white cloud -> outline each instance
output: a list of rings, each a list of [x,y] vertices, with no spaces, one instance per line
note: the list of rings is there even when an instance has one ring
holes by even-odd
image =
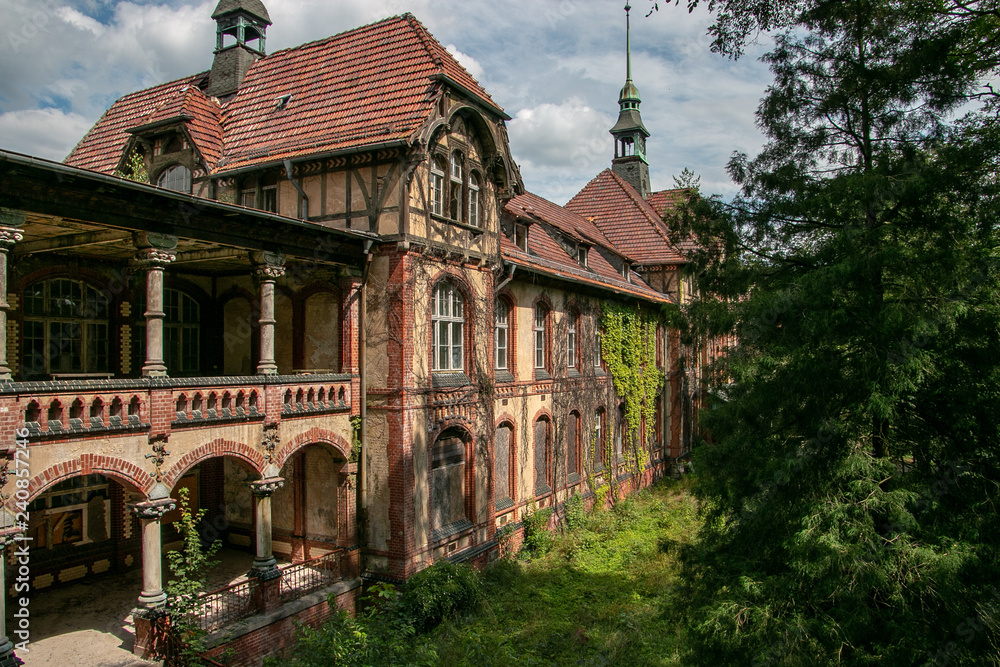
[[[481,64],[474,58],[462,52],[453,44],[449,44],[445,47],[448,52],[452,54],[455,58],[472,76],[478,80],[482,79],[484,74],[484,70]]]
[[[52,160],[61,161],[90,128],[91,121],[75,113],[65,113],[57,109],[34,109],[16,111],[0,114],[0,145],[5,149],[25,153]]]
[[[268,53],[314,40],[410,10],[515,118],[509,125],[512,147],[529,190],[557,201],[564,202],[611,161],[613,146],[608,131],[618,114],[617,94],[624,81],[624,14],[621,4],[580,0],[511,0],[503,3],[468,0],[265,0],[273,23],[267,34]],[[0,146],[51,157],[63,157],[115,99],[137,89],[209,69],[215,44],[214,25],[210,17],[218,0],[0,0],[0,89]],[[703,186],[730,194],[734,189],[723,168],[734,148],[754,152],[762,141],[752,115],[770,77],[752,52],[736,63],[710,53],[705,30],[711,18],[702,10],[689,15],[682,7],[666,6],[646,19],[637,8],[632,15],[633,74],[643,98],[642,117],[652,135],[648,147],[653,188],[671,187],[670,176],[687,166],[702,175]],[[39,126],[47,118],[55,124],[48,132]]]

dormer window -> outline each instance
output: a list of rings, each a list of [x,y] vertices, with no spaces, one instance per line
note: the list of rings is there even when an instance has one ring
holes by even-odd
[[[626,280],[630,282],[630,266],[628,262],[623,262],[621,273],[622,277]]]
[[[528,252],[528,245],[527,241],[528,237],[528,230],[527,225],[519,223],[515,223],[514,228],[514,242],[518,249],[524,252]]]
[[[276,103],[276,109],[281,110],[285,109],[288,105],[292,98],[292,94],[287,94],[281,96],[277,98]]]
[[[578,247],[577,254],[577,258],[579,263],[581,267],[588,268],[588,248],[582,245]]]
[[[191,171],[186,167],[182,165],[173,165],[164,170],[160,175],[157,181],[159,187],[180,192],[191,193]]]

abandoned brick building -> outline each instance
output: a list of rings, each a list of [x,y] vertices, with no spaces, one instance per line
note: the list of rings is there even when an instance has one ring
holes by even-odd
[[[599,351],[601,303],[612,302],[652,311],[685,297],[684,256],[669,240],[662,216],[683,192],[651,192],[639,95],[629,68],[613,136],[612,168],[601,173],[563,208],[527,191],[509,150],[503,110],[414,17],[405,14],[287,50],[265,53],[268,12],[259,0],[221,0],[213,14],[218,38],[211,70],[121,97],[61,164],[0,152],[0,392],[0,439],[9,447],[7,542],[19,533],[33,537],[32,586],[37,595],[66,582],[138,568],[144,573],[136,614],[136,652],[148,648],[148,615],[164,603],[161,554],[176,543],[177,498],[182,487],[229,548],[246,550],[251,579],[214,600],[212,630],[267,609],[269,626],[245,622],[225,640],[243,657],[287,643],[293,618],[313,622],[326,614],[326,593],[350,608],[365,576],[402,580],[439,559],[483,561],[496,556],[498,527],[518,524],[529,506],[551,507],[614,477],[625,489],[648,483],[686,453],[696,415],[700,358],[661,327],[656,330],[656,364],[665,381],[640,473],[621,467],[622,408]],[[17,487],[14,444],[24,433],[30,460],[27,488]]]

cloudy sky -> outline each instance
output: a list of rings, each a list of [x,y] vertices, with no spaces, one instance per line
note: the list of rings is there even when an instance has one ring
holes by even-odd
[[[614,147],[608,131],[617,117],[617,97],[625,77],[624,0],[264,0],[273,22],[267,33],[268,52],[293,46],[406,11],[414,13],[514,118],[508,123],[512,149],[529,190],[562,204],[610,162]],[[61,160],[115,99],[131,91],[211,68],[215,24],[210,17],[217,0],[0,0],[0,148]],[[756,59],[757,48],[736,63],[710,53],[706,33],[710,16],[660,2],[661,10],[646,18],[652,0],[635,0],[632,15],[633,78],[641,93],[643,121],[652,134],[648,147],[653,189],[672,187],[672,177],[686,167],[701,175],[703,191],[728,195],[735,193],[724,167],[734,149],[755,154],[763,141],[754,124],[754,109],[771,77]]]

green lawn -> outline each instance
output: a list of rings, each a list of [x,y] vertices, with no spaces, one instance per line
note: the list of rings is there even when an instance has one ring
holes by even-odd
[[[698,521],[695,503],[685,482],[664,482],[618,503],[611,509],[583,516],[574,529],[558,533],[548,553],[526,560],[497,562],[482,575],[487,598],[477,611],[446,621],[431,635],[441,664],[464,665],[542,664],[547,665],[619,665],[634,666],[678,664],[683,632],[674,604],[679,573],[677,546],[694,538]]]

